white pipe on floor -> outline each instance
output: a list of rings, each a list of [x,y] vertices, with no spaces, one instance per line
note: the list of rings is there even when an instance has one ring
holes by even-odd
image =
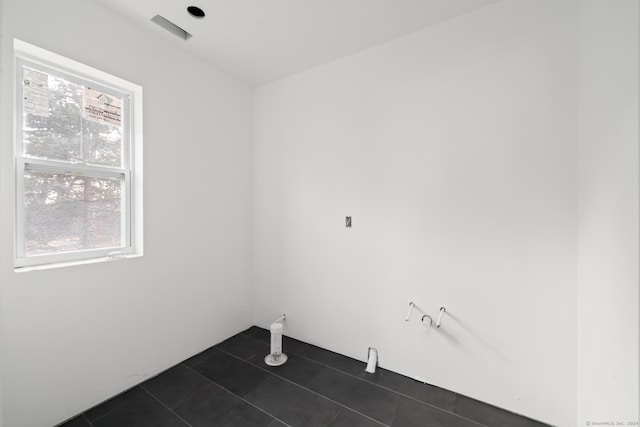
[[[369,373],[374,373],[378,363],[378,353],[376,349],[370,347],[369,350],[367,367],[366,367],[365,371]]]

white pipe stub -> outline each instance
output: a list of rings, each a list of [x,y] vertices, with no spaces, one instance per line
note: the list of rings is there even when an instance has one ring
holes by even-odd
[[[367,365],[365,371],[368,373],[375,373],[376,368],[378,364],[378,354],[377,349],[370,347],[369,349],[368,356],[368,360]]]
[[[271,340],[270,353],[264,359],[266,364],[270,366],[280,366],[284,364],[288,359],[287,355],[282,352],[282,343],[283,327],[282,323],[277,322],[280,320],[284,320],[285,316],[284,315],[277,321],[271,324],[270,328],[271,336]]]

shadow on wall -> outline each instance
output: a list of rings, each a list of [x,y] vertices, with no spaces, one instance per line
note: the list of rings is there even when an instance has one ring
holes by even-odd
[[[453,346],[474,353],[478,352],[471,350],[475,347],[479,347],[484,349],[494,357],[498,358],[503,362],[507,362],[511,359],[501,351],[498,346],[494,345],[486,336],[483,332],[481,332],[478,328],[464,322],[449,311],[447,311],[442,326],[439,331],[446,340]],[[447,329],[444,323],[449,320],[456,325],[456,328],[465,332],[467,336],[474,340],[478,346],[465,345],[463,341],[459,340],[456,336],[452,335]]]

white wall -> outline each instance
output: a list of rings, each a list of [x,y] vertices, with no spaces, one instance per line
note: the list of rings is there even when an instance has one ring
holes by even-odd
[[[0,77],[0,105],[0,141],[4,138],[4,127],[2,117],[7,104],[3,101],[4,97],[4,89],[2,85],[5,67],[3,61],[5,47],[2,36],[3,33],[2,28],[3,4],[0,0]],[[2,321],[1,310],[0,312],[0,427],[3,425],[3,392],[2,369],[2,357],[4,345],[3,342]],[[6,218],[2,208],[0,206],[0,241],[4,241],[4,234],[7,230],[2,224],[8,222],[8,218]],[[4,176],[1,171],[0,173],[0,195],[3,195],[6,187]],[[3,242],[0,246],[0,261],[10,254],[5,253],[6,246]],[[6,153],[2,146],[5,144],[0,143],[0,159],[5,157]],[[1,293],[2,282],[0,282],[0,298],[2,298],[2,291]],[[0,163],[3,170],[4,168],[4,163]],[[3,200],[2,205],[5,205]]]
[[[382,366],[543,421],[564,426],[576,426],[577,248],[576,182],[577,16],[574,1],[540,0],[508,0],[443,23],[389,43],[259,88],[255,103],[254,194],[256,321],[265,327],[281,312],[286,312],[288,334],[364,361],[368,346],[378,347]],[[441,305],[448,309],[441,330],[421,330],[418,312],[408,324],[403,320],[411,300],[435,317]],[[343,227],[346,215],[353,215],[353,229]]]
[[[582,0],[580,4],[581,44],[580,48],[579,159],[579,240],[578,419],[578,426],[587,423],[640,421],[639,368],[640,355],[638,344],[640,333],[638,270],[639,254],[639,150],[640,109],[638,104],[639,6],[638,0]]]
[[[587,421],[631,421],[638,418],[638,6],[636,0],[509,0],[344,59],[260,88],[255,96],[255,129],[252,135],[252,90],[98,5],[80,0],[0,0],[1,69],[0,138],[0,336],[3,405],[0,423],[9,426],[51,426],[251,324],[246,304],[254,295],[256,323],[266,326],[283,311],[288,315],[287,333],[364,361],[368,345],[379,348],[382,366],[544,421],[563,426],[583,425]],[[13,179],[11,128],[11,40],[14,36],[142,85],[145,93],[145,256],[139,259],[19,274],[12,269]],[[441,304],[449,309],[442,330],[423,331],[416,320],[403,322],[410,300],[435,316]],[[117,28],[106,36],[96,29],[96,16],[102,28]],[[345,215],[353,215],[353,229],[344,229]]]
[[[251,325],[251,315],[245,304],[250,300],[252,171],[252,89],[179,49],[162,37],[138,27],[92,1],[2,0],[2,102],[0,159],[0,257],[3,411],[5,427],[48,427],[63,420]],[[11,92],[12,88],[11,39],[15,37],[142,85],[144,92],[145,256],[138,259],[16,274],[12,266],[13,178],[11,122],[12,118]]]

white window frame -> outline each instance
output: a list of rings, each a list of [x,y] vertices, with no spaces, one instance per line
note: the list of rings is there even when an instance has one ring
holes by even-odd
[[[14,87],[14,138],[15,178],[14,265],[17,271],[25,271],[36,268],[56,267],[81,263],[102,261],[141,256],[143,252],[142,213],[142,87],[96,69],[21,41],[14,39],[14,68],[15,72]],[[24,66],[67,79],[75,83],[93,87],[123,97],[123,162],[121,167],[100,166],[81,163],[23,157],[23,81],[23,71]],[[73,174],[102,178],[117,178],[122,180],[122,205],[121,234],[123,242],[121,247],[86,250],[29,256],[25,255],[24,226],[24,174],[25,170],[33,170]]]

